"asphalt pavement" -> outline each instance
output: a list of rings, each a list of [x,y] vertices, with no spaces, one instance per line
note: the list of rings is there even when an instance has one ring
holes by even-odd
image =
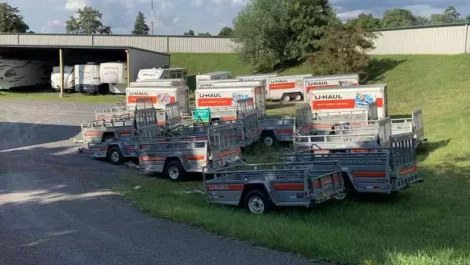
[[[114,166],[105,162],[97,161],[76,152],[81,145],[72,143],[69,139],[80,135],[80,122],[94,119],[94,109],[99,104],[31,101],[5,101],[0,99],[0,265],[53,265],[57,264],[78,265],[114,265],[149,264],[180,265],[189,264],[224,265],[241,264],[245,265],[312,264],[307,260],[286,253],[274,251],[221,237],[169,221],[151,217],[136,210],[124,199],[112,192],[111,187],[119,182],[119,176],[132,168]]]

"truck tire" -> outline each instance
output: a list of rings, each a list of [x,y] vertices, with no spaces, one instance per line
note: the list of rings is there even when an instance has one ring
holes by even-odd
[[[118,147],[111,147],[108,152],[108,160],[112,163],[116,165],[120,165],[124,164],[125,160],[121,152]]]
[[[284,94],[282,98],[282,101],[287,102],[291,101],[291,96],[288,94]]]
[[[275,134],[271,132],[268,132],[264,134],[263,133],[262,137],[261,137],[264,144],[266,146],[270,147],[274,145],[277,141]]]
[[[266,193],[258,189],[255,189],[250,191],[245,195],[244,200],[244,206],[246,210],[253,214],[261,214],[266,213],[273,209],[274,205],[271,200]]]
[[[296,94],[294,97],[295,100],[297,101],[301,101],[303,98],[302,94]]]
[[[175,181],[175,182],[183,180],[186,173],[185,169],[182,167],[181,163],[177,160],[172,160],[167,163],[167,164],[164,171],[166,177],[171,181]]]

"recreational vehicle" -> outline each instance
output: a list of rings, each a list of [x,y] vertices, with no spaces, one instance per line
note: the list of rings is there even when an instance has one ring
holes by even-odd
[[[100,78],[102,83],[108,84],[109,88],[109,92],[115,94],[125,94],[126,89],[128,80],[127,75],[127,64],[124,62],[110,62],[106,63],[100,63]]]
[[[141,69],[138,74],[138,76],[136,81],[138,82],[150,80],[167,79],[186,79],[187,77],[187,69],[183,68],[163,68],[159,68],[145,69]]]
[[[65,91],[69,91],[74,90],[75,82],[74,70],[74,66],[64,66],[63,73],[64,77],[63,82],[63,90]],[[60,90],[60,83],[61,79],[60,74],[60,67],[58,66],[54,66],[53,69],[51,76],[51,83],[52,89],[57,91]]]
[[[0,90],[7,90],[17,88],[21,88],[36,87],[46,85],[50,82],[50,78],[51,70],[50,65],[44,62],[40,61],[27,60],[7,59],[0,58]]]
[[[220,80],[231,79],[232,77],[232,73],[230,72],[210,72],[212,73],[207,73],[196,75],[196,87],[199,87],[199,82],[201,81]]]
[[[103,85],[100,78],[100,65],[93,63],[89,63],[84,65],[75,65],[75,90],[78,92],[88,94],[98,94],[96,93],[104,94],[108,91],[108,87]]]

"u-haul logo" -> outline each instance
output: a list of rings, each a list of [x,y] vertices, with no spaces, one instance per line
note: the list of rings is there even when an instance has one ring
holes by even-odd
[[[270,84],[275,84],[286,83],[290,82],[286,79],[282,79],[278,80],[272,80],[271,79]]]
[[[317,86],[328,85],[328,82],[326,81],[309,81],[308,83],[307,81],[307,86]]]
[[[227,185],[209,185],[208,184],[207,189],[211,191],[214,190],[227,190],[227,191],[229,190],[229,186]]]
[[[201,98],[220,98],[223,96],[219,93],[200,93],[199,96]]]
[[[342,99],[342,96],[340,95],[315,95],[315,99],[318,100],[334,99]]]
[[[214,84],[208,83],[199,83],[199,87],[202,87],[200,88],[205,87],[214,87]]]
[[[148,92],[134,92],[130,91],[129,94],[129,95],[134,96],[147,96],[149,95]]]

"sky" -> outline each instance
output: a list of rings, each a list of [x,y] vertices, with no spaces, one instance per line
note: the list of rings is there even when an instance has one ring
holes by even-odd
[[[64,33],[65,23],[78,9],[87,5],[98,9],[103,15],[104,24],[112,27],[113,34],[130,34],[137,14],[141,10],[150,22],[151,14],[151,0],[7,0],[3,0],[11,5],[19,8],[26,22],[35,33]],[[231,27],[233,19],[249,0],[154,0],[154,35],[180,35],[192,28],[196,33],[203,32],[209,32],[214,35],[218,34],[221,28],[227,26]],[[441,13],[450,5],[454,5],[464,18],[470,14],[470,0],[330,0],[331,4],[335,7],[339,18],[345,20],[352,18],[362,13],[371,13],[380,18],[385,10],[393,8],[408,8],[416,15],[428,16],[435,13]]]

